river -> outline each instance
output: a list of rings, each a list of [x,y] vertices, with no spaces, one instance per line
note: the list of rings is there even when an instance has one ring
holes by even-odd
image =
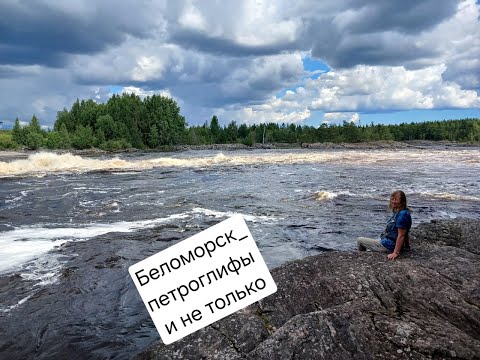
[[[128,266],[237,213],[242,214],[268,266],[272,268],[292,260],[330,250],[354,251],[356,236],[376,236],[382,231],[388,215],[386,208],[388,197],[393,190],[400,189],[406,193],[414,224],[447,218],[477,218],[480,211],[480,151],[476,148],[432,149],[329,150],[293,149],[285,150],[189,151],[173,153],[144,152],[89,156],[40,152],[26,158],[0,157],[0,332],[8,335],[0,340],[0,356],[47,358],[51,357],[88,358],[127,358],[159,338],[128,274]]]

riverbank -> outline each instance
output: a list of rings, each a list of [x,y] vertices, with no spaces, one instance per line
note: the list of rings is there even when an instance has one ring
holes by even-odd
[[[480,356],[480,243],[477,230],[480,224],[480,219],[437,221],[421,224],[413,230],[412,252],[390,263],[383,254],[348,251],[327,251],[319,255],[293,261],[271,271],[279,290],[275,294],[187,337],[168,346],[158,342],[148,345],[159,337],[127,271],[130,265],[168,247],[171,243],[192,235],[197,229],[184,229],[167,224],[133,234],[117,233],[85,241],[64,244],[53,252],[63,263],[58,279],[53,283],[40,285],[15,273],[0,277],[0,304],[12,304],[7,311],[0,314],[0,332],[8,335],[0,337],[0,357],[11,358],[127,359],[136,354],[136,359],[245,359],[394,358],[398,359],[449,358],[475,359]],[[27,296],[33,287],[35,293]]]
[[[144,150],[132,148],[114,151],[107,151],[95,148],[80,150],[70,149],[66,150],[60,149],[18,150],[14,151],[10,150],[0,150],[0,161],[7,161],[13,158],[26,158],[31,154],[41,151],[50,152],[60,154],[69,153],[84,156],[90,156],[121,153],[152,152],[173,152],[184,151],[207,150],[233,151],[238,150],[271,149],[318,149],[333,150],[350,149],[354,150],[397,149],[441,149],[480,148],[480,144],[470,143],[462,143],[443,141],[412,140],[407,142],[385,141],[364,142],[356,143],[333,143],[329,142],[321,143],[276,143],[256,144],[250,147],[240,143],[228,144],[188,145],[179,145],[162,147],[157,149],[152,149]]]

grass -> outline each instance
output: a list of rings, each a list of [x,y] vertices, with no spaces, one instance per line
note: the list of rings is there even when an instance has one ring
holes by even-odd
[[[0,150],[4,150],[8,149],[10,150],[19,148],[19,146],[13,139],[11,130],[0,130]]]

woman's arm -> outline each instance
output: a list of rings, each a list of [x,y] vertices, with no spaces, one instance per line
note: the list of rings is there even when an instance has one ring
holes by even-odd
[[[398,235],[396,240],[395,247],[394,251],[386,257],[390,260],[393,260],[398,257],[402,248],[404,243],[407,230],[403,228],[398,228]]]

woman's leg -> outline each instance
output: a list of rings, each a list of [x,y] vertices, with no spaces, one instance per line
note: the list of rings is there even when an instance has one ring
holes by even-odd
[[[368,249],[372,251],[387,253],[391,252],[381,244],[380,239],[374,239],[363,237],[358,237],[357,240],[358,250],[363,251],[367,250]]]

